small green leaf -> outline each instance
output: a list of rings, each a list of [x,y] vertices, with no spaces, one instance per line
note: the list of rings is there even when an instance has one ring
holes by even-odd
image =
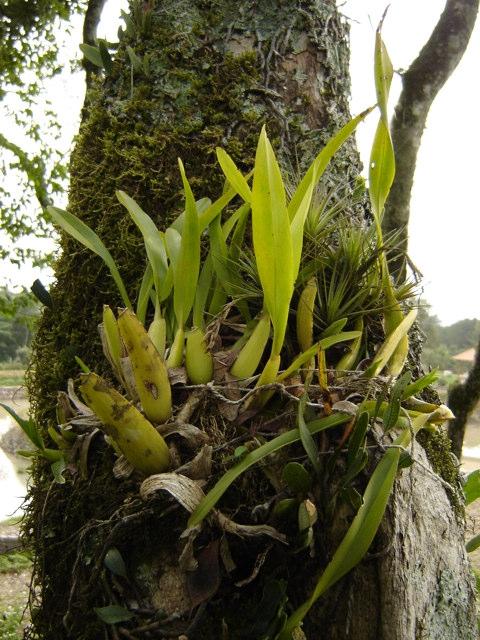
[[[130,301],[120,274],[111,254],[100,239],[97,234],[78,218],[72,214],[56,207],[50,206],[46,208],[55,223],[60,226],[63,230],[100,257],[106,264],[116,284],[124,303],[128,308],[132,308]]]
[[[0,402],[0,406],[14,419],[23,431],[27,437],[37,449],[44,449],[44,444],[43,439],[37,427],[34,422],[30,419],[24,419],[19,416],[12,408],[5,404]]]
[[[126,51],[133,69],[138,73],[142,74],[144,70],[142,60],[135,52],[132,47],[126,45]]]
[[[285,498],[287,499],[280,500],[275,506],[273,510],[272,515],[274,518],[281,519],[289,515],[292,515],[294,511],[298,504],[298,500],[295,498]]]
[[[341,318],[328,326],[322,333],[322,339],[328,338],[333,335],[339,334],[345,326],[349,318]]]
[[[244,445],[242,445],[234,449],[234,455],[233,453],[234,458],[239,459],[243,458],[248,452],[249,451],[247,447]]]
[[[354,461],[360,448],[364,445],[366,434],[369,424],[370,417],[368,412],[359,410],[349,440],[347,456],[347,466],[350,466]]]
[[[87,373],[87,374],[91,372],[90,368],[86,365],[86,364],[79,356],[75,355],[75,358],[74,356],[75,361],[78,365],[82,371],[83,373]]]
[[[466,505],[468,505],[480,497],[480,468],[470,473],[467,477],[466,482],[463,488],[466,500]]]
[[[78,46],[84,55],[85,58],[92,63],[100,68],[103,68],[104,64],[99,48],[85,43],[83,43]]]
[[[104,565],[115,575],[123,577],[128,578],[126,566],[122,556],[119,550],[115,547],[111,547],[107,552],[104,559]]]
[[[425,389],[427,387],[435,383],[439,376],[438,371],[435,369],[423,376],[417,380],[407,385],[402,395],[402,399],[406,399],[412,396],[415,396]]]
[[[113,68],[113,64],[111,56],[107,46],[107,42],[102,39],[98,39],[99,50],[103,66],[107,75],[111,74]]]
[[[298,405],[297,419],[301,442],[314,469],[317,474],[320,474],[321,468],[318,457],[318,449],[310,431],[307,426],[304,417],[304,413],[307,399],[307,395],[304,393]]]
[[[310,475],[303,465],[297,462],[288,462],[282,470],[282,479],[288,487],[293,493],[306,494],[310,490],[312,483],[312,479]]]
[[[389,402],[387,407],[383,415],[383,423],[384,431],[387,432],[394,427],[397,423],[400,412],[400,400],[396,398]]]
[[[479,547],[480,547],[480,534],[477,534],[477,535],[470,539],[466,544],[466,551],[470,553],[474,551]]]
[[[231,186],[247,203],[251,203],[252,199],[252,193],[248,184],[245,178],[236,165],[232,158],[221,148],[217,148],[216,151],[218,161],[224,174]]]
[[[109,606],[98,608],[93,608],[99,618],[106,624],[115,624],[121,622],[125,622],[132,619],[135,614],[124,607],[117,605],[109,605]]]
[[[66,467],[65,459],[62,456],[60,459],[52,463],[50,466],[55,482],[59,484],[65,484],[65,479],[63,473]]]
[[[399,469],[409,468],[409,467],[413,465],[414,461],[414,460],[410,454],[406,451],[402,451],[400,456],[399,463]]]

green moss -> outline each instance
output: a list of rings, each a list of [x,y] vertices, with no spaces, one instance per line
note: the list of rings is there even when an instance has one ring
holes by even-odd
[[[455,491],[449,491],[448,496],[452,505],[459,516],[463,516],[464,512],[464,507],[460,489],[459,468],[455,458],[451,452],[450,441],[446,432],[443,428],[439,428],[436,432],[422,431],[417,435],[417,440],[425,450],[428,459],[432,467],[433,471],[441,477],[453,487]]]

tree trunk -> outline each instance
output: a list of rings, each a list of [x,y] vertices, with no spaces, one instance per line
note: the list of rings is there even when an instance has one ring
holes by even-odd
[[[115,189],[124,189],[164,228],[180,210],[181,184],[176,165],[177,156],[184,160],[196,197],[220,194],[223,180],[215,165],[215,146],[223,146],[245,171],[251,167],[260,126],[264,123],[293,182],[333,132],[349,119],[348,27],[339,17],[334,0],[301,2],[165,0],[150,12],[150,3],[136,3],[130,32],[123,37],[110,74],[92,85],[85,105],[80,133],[72,159],[69,210],[95,229],[114,256],[133,298],[145,268],[141,239],[115,198]],[[33,622],[37,636],[48,640],[114,638],[124,631],[103,625],[92,610],[112,603],[122,592],[129,604],[147,597],[168,615],[190,607],[178,563],[179,537],[186,524],[186,515],[177,509],[166,521],[162,516],[165,506],[141,505],[135,480],[116,480],[111,473],[113,455],[100,438],[94,438],[85,449],[86,466],[63,485],[52,484],[48,468],[37,463],[25,531],[36,552]],[[476,638],[474,592],[464,549],[461,499],[456,488],[445,492],[445,481],[434,474],[419,444],[418,455],[429,471],[417,464],[402,473],[371,555],[324,597],[305,623],[307,639],[403,640],[424,639],[461,640]],[[53,310],[46,309],[34,344],[34,358],[28,381],[35,418],[44,429],[55,420],[56,394],[76,372],[75,354],[100,373],[106,370],[97,334],[103,303],[121,303],[102,261],[64,236],[52,294]],[[266,608],[267,585],[261,575],[241,589],[224,575],[221,588],[176,635],[193,639],[241,638],[253,611],[260,619]],[[289,608],[306,600],[326,559],[320,552],[313,560],[306,552],[289,558],[276,542],[261,561],[262,546],[236,542],[232,547],[245,579],[257,561],[265,562],[274,576],[287,567]],[[342,192],[351,188],[359,171],[359,158],[353,142],[349,142],[333,162],[324,187]],[[111,547],[119,548],[137,586],[116,579],[113,588],[102,567],[103,555]],[[457,478],[443,438],[424,440],[436,470],[454,484]],[[131,69],[125,45],[149,61],[147,74]],[[254,471],[240,487],[239,500],[257,482],[261,494],[262,476]],[[151,628],[131,637],[162,637],[158,618]],[[363,205],[351,208],[352,224],[364,217]],[[329,552],[338,541],[333,533],[327,534]]]

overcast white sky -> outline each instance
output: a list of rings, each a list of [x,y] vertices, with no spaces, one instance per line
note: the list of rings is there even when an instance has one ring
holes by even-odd
[[[418,160],[411,206],[410,244],[409,249],[413,261],[424,275],[425,296],[444,325],[466,317],[480,317],[480,293],[476,277],[480,263],[480,226],[477,188],[480,130],[476,123],[480,109],[479,72],[480,48],[480,26],[477,25],[468,49],[459,66],[435,101],[430,113]],[[445,0],[392,0],[382,33],[395,69],[407,68],[430,34],[445,4]],[[351,36],[352,58],[352,112],[356,113],[375,102],[372,65],[374,31],[386,5],[384,0],[349,0],[339,3],[344,14],[352,19]],[[51,88],[64,127],[66,148],[78,124],[78,112],[82,101],[83,77],[68,72],[55,80]],[[127,0],[109,0],[99,30],[99,36],[115,39],[120,9],[126,8]],[[29,286],[39,272],[23,267],[13,271],[4,269],[0,279]],[[359,131],[358,141],[365,162],[367,159],[375,125],[375,117]],[[74,33],[68,38],[69,48],[68,55],[75,55],[80,37]],[[399,90],[399,82],[397,78],[392,91],[391,110]],[[44,273],[41,279],[49,281]]]

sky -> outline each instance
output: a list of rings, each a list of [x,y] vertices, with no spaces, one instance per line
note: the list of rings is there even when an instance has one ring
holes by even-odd
[[[475,277],[479,267],[476,259],[480,251],[480,221],[478,199],[476,191],[480,142],[480,128],[475,125],[480,109],[480,97],[478,63],[480,56],[480,19],[464,58],[436,99],[430,111],[418,158],[411,204],[409,255],[423,275],[423,296],[430,304],[444,326],[467,317],[480,317],[480,291]],[[373,75],[373,50],[375,29],[386,5],[385,0],[347,0],[339,3],[340,11],[351,20],[352,115],[375,102]],[[445,0],[392,0],[383,29],[383,36],[395,69],[407,69],[429,36],[445,4]],[[67,158],[73,136],[78,126],[78,116],[83,98],[84,82],[82,72],[72,73],[67,61],[75,56],[80,57],[78,45],[82,25],[79,20],[73,33],[67,38],[64,57],[66,72],[49,83],[47,93],[54,96],[63,129],[62,140]],[[116,40],[120,9],[126,9],[127,0],[108,0],[98,32],[99,37]],[[3,268],[0,278],[11,286],[21,285],[29,287],[34,278],[39,276],[47,284],[51,278],[49,274],[24,266],[20,269]],[[364,163],[368,164],[369,151],[377,119],[372,117],[358,130],[357,139]],[[392,111],[400,90],[400,80],[397,74],[392,86],[390,107]],[[58,201],[57,206],[64,206],[66,202]]]

